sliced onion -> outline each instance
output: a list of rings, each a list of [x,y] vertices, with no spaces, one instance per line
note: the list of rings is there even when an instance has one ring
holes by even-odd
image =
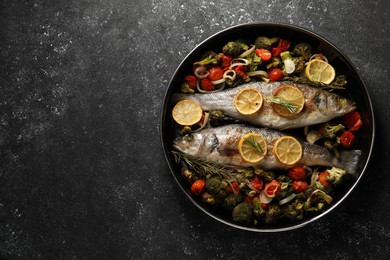
[[[246,66],[250,64],[249,60],[248,60],[244,58],[234,58],[233,60],[232,58],[231,64],[229,68],[230,69],[235,68],[233,67],[239,66],[241,65]]]
[[[260,190],[256,189],[254,186],[249,183],[246,185],[252,190],[258,193],[260,193]]]
[[[268,73],[266,71],[260,70],[256,70],[258,71],[253,71],[245,73],[248,75],[246,76],[256,76],[260,75],[260,76],[268,78]]]
[[[204,118],[203,122],[198,129],[197,129],[192,132],[196,132],[201,130],[208,124],[209,118],[209,114],[208,112],[204,112]]]
[[[224,89],[225,87],[225,81],[224,81],[218,85],[214,87],[216,88],[215,89],[210,91],[203,90],[200,85],[200,79],[197,79],[196,83],[196,87],[199,92],[202,93],[211,93],[218,92]]]
[[[319,174],[318,170],[314,170],[311,177],[311,181],[310,185],[312,185],[317,181]]]
[[[264,192],[261,192],[259,196],[260,202],[262,203],[269,204],[272,200],[272,198],[270,198],[267,196],[266,196]]]
[[[297,194],[293,193],[292,194],[285,198],[279,201],[279,205],[281,205],[285,204],[289,202],[297,196],[295,195]]]
[[[200,66],[198,67],[194,70],[194,72],[195,76],[199,79],[203,79],[208,77],[209,75],[209,73],[206,67],[204,66]]]
[[[254,44],[251,48],[239,55],[240,58],[243,58],[251,54],[255,49],[255,45]]]
[[[295,63],[290,59],[286,59],[284,62],[286,73],[289,74],[293,73],[295,70]]]
[[[230,69],[229,69],[225,71],[223,75],[223,77],[226,81],[227,78],[233,81],[235,80],[236,76],[236,72],[234,70]],[[230,75],[231,74],[233,75]]]
[[[214,85],[218,85],[226,81],[226,79],[225,78],[221,78],[221,79],[213,81],[210,82]]]

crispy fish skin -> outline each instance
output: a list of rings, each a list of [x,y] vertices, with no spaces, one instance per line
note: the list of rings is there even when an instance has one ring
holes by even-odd
[[[265,169],[269,170],[284,169],[297,165],[338,167],[343,169],[350,173],[355,173],[358,162],[361,154],[361,150],[351,150],[342,152],[339,160],[333,153],[323,147],[318,145],[308,143],[297,138],[301,143],[303,152],[302,157],[295,165],[284,165],[277,160],[272,151],[275,141],[281,137],[288,135],[280,131],[263,128],[250,127],[245,125],[232,124],[220,127],[204,129],[189,136],[179,137],[174,140],[174,148],[183,153],[194,156],[204,158],[210,161],[223,165],[237,167],[252,167]],[[267,143],[267,153],[264,159],[256,164],[249,163],[242,159],[238,151],[238,142],[246,133],[258,133],[264,136]]]
[[[177,102],[184,99],[189,99],[199,103],[203,110],[207,111],[214,110],[222,110],[226,115],[254,125],[266,127],[279,130],[297,128],[320,123],[326,122],[334,118],[339,117],[347,113],[356,109],[355,103],[350,100],[333,93],[303,84],[299,84],[291,82],[274,82],[270,83],[262,82],[251,82],[240,85],[234,88],[212,93],[178,94],[173,95],[173,102]],[[303,110],[295,116],[291,117],[285,117],[281,116],[273,110],[271,103],[266,98],[272,96],[276,89],[284,85],[289,85],[294,86],[300,89],[304,95],[305,103]],[[235,107],[233,100],[235,95],[242,89],[248,87],[256,88],[261,91],[264,100],[262,108],[256,113],[249,115],[240,114]]]

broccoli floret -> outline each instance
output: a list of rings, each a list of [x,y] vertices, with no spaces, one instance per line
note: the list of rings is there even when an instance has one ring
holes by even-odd
[[[194,63],[194,65],[204,66],[207,65],[217,65],[220,63],[221,57],[223,55],[213,52],[214,51],[209,51],[207,52],[201,56],[201,59],[203,60]]]
[[[209,113],[209,121],[210,125],[216,127],[214,126],[219,126],[223,124],[225,116],[223,111],[221,110],[211,110]]]
[[[340,131],[344,130],[346,128],[341,124],[335,125],[331,123],[326,123],[324,128],[324,132],[323,134],[325,138],[335,139],[337,135]]]
[[[243,195],[241,194],[230,194],[224,199],[223,206],[222,204],[223,208],[224,208],[228,210],[232,210],[237,204],[241,203],[244,199]]]
[[[304,210],[307,211],[312,211],[317,212],[321,210],[328,204],[328,205],[332,203],[333,201],[332,197],[327,194],[323,191],[319,189],[315,189],[311,194],[304,204]]]
[[[339,168],[334,167],[331,169],[326,171],[330,174],[329,175],[327,178],[327,181],[332,183],[334,185],[338,185],[342,183],[344,179],[344,177],[348,174],[347,171],[344,170]]]
[[[295,46],[293,50],[294,55],[304,57],[302,58],[306,61],[308,61],[311,56],[311,45],[310,45],[306,43],[300,43]]]
[[[284,216],[293,221],[297,221],[302,220],[304,212],[304,203],[297,199],[296,198],[293,202],[281,207],[281,210]]]
[[[270,69],[276,67],[280,67],[282,66],[282,62],[280,58],[276,57],[273,57],[269,63],[267,65],[267,69]]]
[[[221,204],[224,200],[227,195],[226,186],[228,185],[224,182],[218,177],[212,177],[208,179],[206,179],[206,185],[205,190],[212,195],[215,201],[215,204]]]
[[[247,50],[248,50],[249,46],[241,41],[237,41],[239,40],[235,41],[231,41],[226,44],[222,49],[222,52],[227,55],[229,55],[232,57],[237,57],[241,54]]]
[[[232,212],[232,215],[233,221],[241,223],[250,224],[252,220],[252,209],[249,203],[245,202],[242,202],[237,205],[234,208]]]
[[[282,217],[282,213],[280,208],[279,205],[275,204],[269,204],[265,216],[265,223],[268,224],[274,223]]]
[[[191,94],[195,93],[195,90],[190,88],[189,84],[187,82],[183,82],[181,85],[181,88],[180,89],[182,93],[186,93]]]
[[[184,166],[181,170],[181,174],[187,182],[191,184],[198,179],[199,179],[199,176],[192,171],[185,167]]]
[[[279,41],[279,38],[277,37],[269,38],[264,36],[260,36],[256,38],[255,43],[256,48],[261,49],[259,48],[269,49],[271,48],[273,44]]]
[[[253,213],[256,217],[260,217],[265,216],[266,211],[265,210],[262,206],[262,204],[259,199],[259,198],[255,197],[257,198],[254,198],[252,202],[253,206]]]
[[[294,56],[293,61],[295,65],[295,71],[293,72],[298,73],[303,72],[305,68],[305,64],[306,62],[303,57],[295,57]]]
[[[262,62],[261,58],[254,53],[256,52],[254,52],[252,53],[245,58],[249,61],[248,70],[249,71],[255,71],[259,68],[258,67]]]
[[[275,178],[275,174],[272,172],[267,172],[261,169],[256,169],[255,172],[255,174],[261,177],[265,182],[269,182],[273,180]]]

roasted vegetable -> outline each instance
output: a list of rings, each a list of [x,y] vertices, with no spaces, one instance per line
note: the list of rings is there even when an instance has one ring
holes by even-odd
[[[220,63],[222,55],[214,52],[213,51],[209,51],[202,55],[202,56],[200,61],[194,63],[194,65],[204,66],[207,65],[217,65]]]
[[[295,71],[293,72],[297,73],[300,73],[304,71],[306,62],[303,57],[295,57],[292,59],[295,65]]]
[[[232,215],[233,221],[241,223],[250,224],[252,220],[252,209],[249,203],[245,202],[242,202],[237,205],[234,208],[232,212]]]
[[[281,208],[282,214],[290,220],[293,221],[298,221],[303,219],[304,213],[304,203],[297,199],[296,199],[292,202],[287,204],[282,207]]]
[[[269,63],[268,63],[266,67],[268,68],[266,69],[270,69],[276,67],[280,67],[282,66],[282,62],[280,58],[276,57],[273,57]]]
[[[348,174],[347,171],[344,170],[339,168],[333,167],[329,170],[326,171],[330,174],[329,175],[327,178],[327,181],[331,183],[333,184],[331,185],[340,185],[343,181],[345,176]]]
[[[341,131],[345,129],[345,127],[341,124],[333,125],[335,124],[330,123],[326,123],[323,130],[323,135],[325,138],[334,139],[336,138],[337,134]]]
[[[268,224],[274,223],[278,221],[282,216],[282,213],[280,208],[279,205],[275,204],[269,204],[265,216],[265,223]]]
[[[279,37],[270,38],[263,36],[258,36],[255,41],[255,45],[257,49],[263,48],[266,49],[270,49],[272,45],[279,41]]]
[[[195,90],[191,88],[190,87],[188,82],[184,82],[181,84],[181,88],[180,89],[182,93],[188,93],[190,94],[195,93]]]
[[[181,174],[187,182],[191,184],[199,178],[199,176],[192,171],[185,167],[184,166],[181,170]]]
[[[231,41],[226,44],[222,49],[222,51],[223,53],[232,57],[237,57],[241,54],[247,50],[248,50],[249,46],[241,41],[237,40],[238,41]]]
[[[311,56],[311,45],[310,45],[306,43],[298,43],[293,49],[293,54],[296,56],[300,56],[306,61],[308,61]]]
[[[222,207],[227,210],[231,210],[237,205],[242,202],[243,202],[244,198],[242,194],[230,194],[224,199]]]
[[[333,201],[332,197],[327,194],[323,191],[319,189],[315,189],[311,194],[304,204],[304,210],[307,211],[312,211],[316,212],[321,210],[327,205],[331,204]]]
[[[259,65],[262,63],[262,59],[257,55],[254,52],[246,57],[249,62],[248,69],[248,71],[255,71],[257,70]]]
[[[256,169],[255,172],[255,174],[262,178],[265,182],[269,182],[271,181],[275,178],[275,174],[274,173],[269,171],[265,171],[261,169]]]
[[[208,179],[206,179],[206,185],[205,190],[212,195],[215,201],[215,204],[221,204],[224,200],[227,195],[227,191],[226,188],[228,184],[222,181],[222,179],[218,177],[212,177]]]
[[[223,111],[221,110],[213,110],[209,112],[209,121],[210,125],[216,127],[214,126],[219,126],[223,124],[225,116]]]
[[[255,197],[257,198],[254,198],[252,202],[253,206],[253,212],[254,216],[259,217],[260,217],[264,216],[266,212],[262,205],[262,204],[259,199],[259,198]]]

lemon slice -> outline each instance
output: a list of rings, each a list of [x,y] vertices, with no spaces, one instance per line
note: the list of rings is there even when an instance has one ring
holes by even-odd
[[[273,104],[272,105],[274,110],[279,114],[286,117],[293,116],[298,114],[302,111],[305,102],[303,94],[298,88],[289,85],[285,85],[278,88],[273,95],[270,100]]]
[[[295,138],[291,136],[283,136],[276,141],[273,148],[273,152],[277,159],[282,163],[288,165],[292,165],[296,163],[301,159],[302,155],[302,147],[299,141]]]
[[[248,133],[241,138],[238,144],[238,150],[242,158],[247,162],[255,164],[262,160],[265,156],[267,152],[267,144],[264,138],[261,134],[255,133]]]
[[[313,60],[309,61],[306,67],[305,72],[307,78],[312,81],[320,82],[326,84],[330,84],[334,79],[336,74],[334,69],[330,64],[323,60],[317,59],[311,59]]]
[[[254,88],[252,88],[248,87],[250,88],[245,88],[241,90],[235,95],[234,100],[234,104],[237,110],[242,114],[249,115],[249,114],[253,114],[258,111],[259,111],[262,106],[263,102],[263,98],[261,92]]]
[[[185,126],[189,126],[193,125],[197,123],[201,120],[203,112],[199,104],[191,100],[182,100],[175,105],[172,111],[172,115],[174,120],[179,124]]]

